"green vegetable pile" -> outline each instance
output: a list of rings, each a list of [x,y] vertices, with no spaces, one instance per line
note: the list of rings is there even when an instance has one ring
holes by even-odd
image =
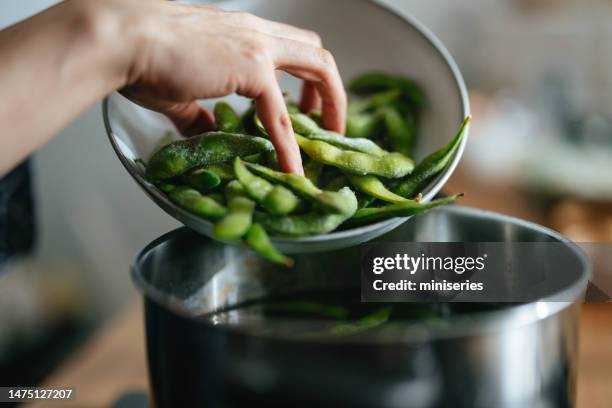
[[[303,154],[305,177],[280,172],[274,149],[253,107],[239,116],[228,103],[220,102],[215,106],[215,116],[219,130],[160,146],[146,165],[147,177],[166,193],[173,202],[188,211],[215,223],[214,234],[217,239],[228,242],[243,242],[270,261],[290,266],[293,262],[273,247],[269,236],[299,237],[330,233],[339,228],[351,228],[395,217],[411,216],[433,208],[454,202],[458,195],[427,203],[420,203],[420,194],[449,164],[461,141],[470,118],[466,118],[456,135],[448,145],[433,153],[416,166],[411,157],[419,127],[419,119],[427,101],[421,89],[411,79],[374,72],[361,75],[349,84],[349,89],[356,98],[349,105],[346,137],[321,128],[321,113],[301,114],[293,101],[286,101],[297,140]]]

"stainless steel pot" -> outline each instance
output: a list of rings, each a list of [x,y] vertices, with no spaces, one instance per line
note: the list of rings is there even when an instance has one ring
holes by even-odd
[[[337,341],[276,338],[218,325],[201,316],[219,309],[266,296],[340,287],[360,288],[359,248],[297,256],[297,267],[293,271],[280,270],[246,251],[217,243],[183,228],[157,239],[139,254],[132,270],[134,280],[145,297],[146,334],[152,397],[156,407],[322,407],[573,407],[575,385],[578,309],[590,274],[589,263],[577,248],[558,234],[533,224],[487,212],[457,208],[446,208],[417,218],[379,239],[388,241],[461,242],[561,242],[583,267],[563,290],[570,294],[569,302],[546,302],[555,294],[543,292],[541,301],[518,305],[450,320],[443,325],[423,323],[390,340]]]

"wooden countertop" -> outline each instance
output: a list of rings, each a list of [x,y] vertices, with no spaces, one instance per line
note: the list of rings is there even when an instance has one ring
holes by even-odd
[[[141,303],[136,300],[104,327],[75,355],[46,381],[45,386],[54,387],[67,386],[75,388],[76,400],[63,406],[84,408],[89,407],[99,407],[110,408],[121,396],[133,391],[146,392],[148,387],[146,365],[142,309]],[[612,304],[606,304],[587,304],[583,306],[580,328],[580,336],[577,408],[612,408]],[[42,408],[43,404],[30,404],[30,408]],[[48,405],[57,408],[57,403]]]

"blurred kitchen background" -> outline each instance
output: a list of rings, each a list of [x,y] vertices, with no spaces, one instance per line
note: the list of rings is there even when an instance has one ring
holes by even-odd
[[[416,15],[439,36],[456,58],[470,89],[475,121],[464,160],[445,191],[468,193],[461,204],[511,214],[550,226],[582,242],[612,242],[612,50],[612,1],[606,0],[440,0],[433,2],[414,0],[386,0]],[[141,193],[115,157],[105,134],[98,104],[82,115],[33,158],[38,236],[38,243],[33,256],[12,261],[0,279],[0,385],[27,385],[39,382],[66,354],[135,296],[128,269],[135,253],[151,240],[178,225]],[[56,2],[48,0],[7,0],[0,2],[0,27],[5,27]]]

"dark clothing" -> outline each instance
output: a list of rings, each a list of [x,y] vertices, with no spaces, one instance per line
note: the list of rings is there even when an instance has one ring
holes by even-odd
[[[22,255],[30,252],[34,244],[34,214],[30,168],[29,162],[25,161],[0,180],[0,269],[7,260],[16,255]]]

